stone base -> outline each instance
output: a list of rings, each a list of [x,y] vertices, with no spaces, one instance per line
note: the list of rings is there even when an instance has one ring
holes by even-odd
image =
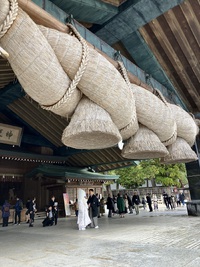
[[[194,201],[186,202],[188,214],[190,216],[200,216],[200,200],[192,200]]]

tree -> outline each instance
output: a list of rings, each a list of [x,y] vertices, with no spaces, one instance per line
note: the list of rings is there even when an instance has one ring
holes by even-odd
[[[186,169],[184,164],[162,164],[159,159],[153,159],[149,160],[144,160],[140,162],[137,166],[133,166],[125,168],[114,170],[114,173],[120,176],[119,180],[118,182],[127,189],[137,187],[143,184],[144,184],[145,179],[149,179],[153,181],[151,182],[158,183],[162,183],[163,186],[172,186],[183,187],[187,184],[187,180]]]

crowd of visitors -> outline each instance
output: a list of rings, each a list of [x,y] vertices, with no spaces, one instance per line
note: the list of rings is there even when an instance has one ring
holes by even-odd
[[[98,229],[98,218],[105,215],[105,206],[107,207],[108,213],[108,219],[118,214],[120,218],[124,218],[126,213],[133,214],[133,210],[137,216],[140,212],[140,208],[146,210],[147,204],[148,206],[149,212],[158,211],[158,199],[155,193],[151,197],[151,193],[147,193],[147,195],[140,200],[140,196],[139,196],[137,191],[134,191],[132,196],[130,196],[126,193],[123,195],[122,193],[118,193],[117,196],[109,194],[106,200],[102,197],[97,194],[95,196],[93,188],[89,190],[89,197],[87,198],[85,190],[78,189],[78,197],[74,205],[75,214],[77,217],[78,230],[85,230],[88,228],[93,228]],[[43,227],[57,225],[58,215],[58,203],[55,199],[55,196],[52,196],[48,206],[46,208],[46,218],[42,221]],[[173,210],[177,207],[185,204],[185,196],[183,192],[175,194],[168,194],[164,190],[163,195],[163,202],[165,205],[167,210]],[[33,227],[34,223],[35,213],[37,212],[36,203],[36,197],[27,200],[26,205],[26,221],[29,225],[29,227]],[[20,225],[21,221],[21,212],[23,209],[23,204],[22,200],[18,197],[16,197],[16,202],[14,206],[14,225]],[[8,226],[9,219],[11,206],[6,199],[2,207],[2,214],[3,222],[2,226],[4,227]]]

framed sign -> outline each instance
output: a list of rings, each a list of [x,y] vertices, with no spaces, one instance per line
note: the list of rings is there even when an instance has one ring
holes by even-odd
[[[0,143],[8,144],[12,145],[16,145],[20,146],[21,142],[22,134],[22,128],[10,125],[0,123]]]

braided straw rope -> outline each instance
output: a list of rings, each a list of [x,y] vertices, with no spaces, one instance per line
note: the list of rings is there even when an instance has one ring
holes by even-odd
[[[73,34],[80,42],[82,46],[82,54],[81,63],[77,72],[69,87],[64,95],[58,102],[53,105],[49,106],[42,105],[41,107],[46,110],[50,111],[54,111],[54,109],[57,109],[70,98],[76,88],[84,73],[87,66],[88,60],[88,46],[86,42],[79,33],[73,25],[69,24],[66,25],[71,29],[72,36]]]
[[[163,141],[162,143],[166,146],[170,145],[176,141],[177,135],[177,126],[176,124],[175,129],[173,135],[167,140]],[[168,108],[169,106],[169,105],[166,100],[162,93],[157,89],[155,88],[153,88],[153,94],[159,98]]]
[[[168,104],[164,96],[163,95],[158,89],[154,88],[153,89],[153,94],[158,97],[162,102],[163,100],[163,102],[167,107],[168,105]]]
[[[125,140],[126,140],[135,134],[139,128],[139,127],[136,114],[136,109],[134,109],[135,113],[134,111],[132,115],[132,119],[131,121],[128,125],[121,129],[120,128],[120,133],[124,141]],[[118,70],[124,79],[128,87],[128,91],[129,89],[132,93],[131,87],[131,85],[128,77],[127,72],[125,68],[123,63],[119,61],[117,61],[119,65]],[[132,97],[134,102],[134,106],[135,106],[135,102],[133,94],[132,95]]]
[[[2,25],[0,25],[0,38],[4,36],[5,34],[9,29],[13,23],[17,16],[18,12],[18,4],[17,0],[9,0],[10,4],[10,9]]]

